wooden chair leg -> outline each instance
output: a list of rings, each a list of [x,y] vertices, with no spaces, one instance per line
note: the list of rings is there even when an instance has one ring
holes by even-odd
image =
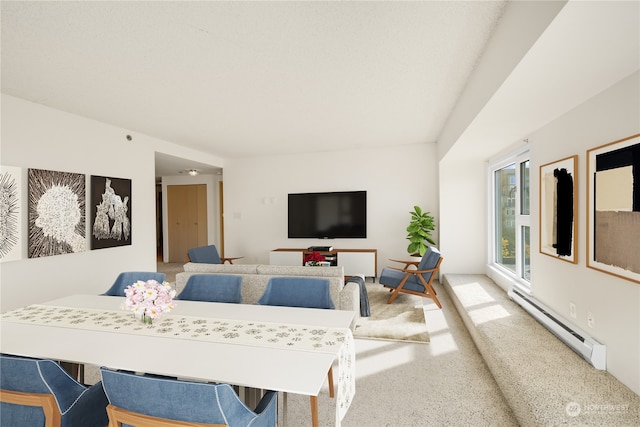
[[[399,294],[399,289],[397,288],[395,289],[394,289],[392,294],[388,300],[387,303],[390,304],[394,301]]]
[[[396,299],[400,292],[403,288],[406,282],[410,275],[410,273],[406,274],[405,274],[404,278],[401,281],[396,288],[392,289],[392,294],[387,303],[390,304]]]
[[[441,304],[438,298],[437,298],[435,290],[430,282],[428,282],[422,278],[420,275],[420,281],[421,279],[423,285],[425,288],[425,294],[434,301],[434,303],[439,307],[437,308],[442,308]]]
[[[437,307],[441,309],[442,307],[442,306],[438,298],[436,297],[438,296],[433,295],[431,298],[437,306]]]

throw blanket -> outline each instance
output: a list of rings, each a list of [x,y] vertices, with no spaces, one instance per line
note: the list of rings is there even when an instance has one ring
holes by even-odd
[[[358,284],[360,288],[360,313],[362,317],[370,317],[370,308],[367,290],[365,285],[365,281],[363,277],[357,276],[353,276],[348,278],[345,283],[353,282]]]

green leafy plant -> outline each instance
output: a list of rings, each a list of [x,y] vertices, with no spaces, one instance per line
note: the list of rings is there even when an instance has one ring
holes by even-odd
[[[435,242],[432,238],[431,233],[435,228],[434,217],[428,212],[423,212],[419,206],[414,206],[414,211],[410,212],[411,220],[409,225],[406,230],[407,232],[407,238],[410,242],[410,243],[407,249],[410,254],[418,254],[422,257],[426,251],[428,246],[425,242],[435,245]]]

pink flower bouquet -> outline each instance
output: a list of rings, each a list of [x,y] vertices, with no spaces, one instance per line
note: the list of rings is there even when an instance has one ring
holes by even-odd
[[[127,287],[124,291],[126,298],[122,308],[131,311],[138,317],[142,318],[147,323],[152,323],[153,319],[157,318],[163,314],[171,311],[176,306],[172,299],[176,296],[176,292],[167,282],[161,283],[153,280],[147,281],[139,281]]]

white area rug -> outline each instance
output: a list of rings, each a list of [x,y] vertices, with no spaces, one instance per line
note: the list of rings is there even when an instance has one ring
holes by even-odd
[[[429,336],[425,320],[423,305],[424,298],[412,295],[401,293],[391,304],[387,304],[390,294],[389,288],[384,288],[381,284],[367,282],[366,285],[369,298],[371,317],[363,317],[358,320],[354,334],[356,338],[375,339],[429,343]]]

